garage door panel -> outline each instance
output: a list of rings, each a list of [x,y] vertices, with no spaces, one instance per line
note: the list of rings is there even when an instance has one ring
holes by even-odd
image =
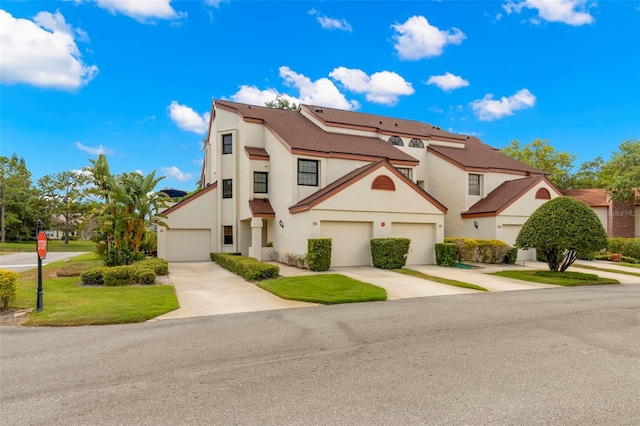
[[[196,261],[209,260],[211,251],[210,246],[210,230],[206,229],[169,229],[167,232],[167,259],[170,261]]]
[[[517,237],[523,225],[502,225],[502,241],[512,246],[514,245]],[[518,249],[518,260],[536,260],[536,253],[535,249],[524,250]]]
[[[394,238],[409,238],[411,241],[409,252],[407,258],[407,265],[433,264],[434,254],[434,247],[435,239],[434,224],[408,223],[402,223],[394,222],[392,225],[391,236]]]
[[[371,265],[370,248],[370,241],[372,237],[372,222],[355,222],[321,221],[321,237],[332,239],[332,267],[347,266],[364,266]]]

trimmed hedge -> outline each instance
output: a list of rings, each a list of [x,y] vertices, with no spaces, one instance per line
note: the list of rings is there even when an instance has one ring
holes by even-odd
[[[122,286],[129,285],[133,283],[133,269],[127,265],[120,266],[110,267],[105,270],[103,276],[104,286]]]
[[[450,237],[444,239],[444,242],[457,245],[457,261],[471,261],[495,264],[504,262],[506,256],[511,248],[508,244],[499,240],[475,239]]]
[[[141,267],[137,267],[134,272],[134,281],[140,284],[150,285],[151,284],[155,284],[156,275],[152,269]]]
[[[93,267],[83,272],[80,276],[81,282],[86,285],[104,285],[104,274],[106,270],[111,269],[108,267]]]
[[[503,263],[512,265],[516,263],[517,259],[518,251],[518,249],[514,247],[511,247],[505,255],[503,259]]]
[[[17,282],[19,274],[13,271],[5,270],[0,270],[0,311],[6,311],[15,298],[17,294]]]
[[[634,258],[635,260],[640,261],[640,238],[608,238],[608,246],[607,251],[610,253],[620,253],[624,256]]]
[[[329,270],[331,265],[332,245],[332,238],[319,238],[317,239],[308,239],[307,261],[309,269],[313,271],[325,271]]]
[[[135,263],[131,266],[135,268],[147,268],[153,270],[154,274],[158,276],[168,275],[169,272],[168,261],[163,259],[155,258],[151,258]]]
[[[436,262],[438,266],[455,266],[458,254],[458,250],[456,244],[446,243],[435,243]]]
[[[410,244],[410,239],[406,238],[379,238],[370,240],[370,243],[373,266],[383,269],[394,269],[401,268],[405,266]]]
[[[268,263],[258,261],[254,258],[224,253],[212,253],[211,256],[216,263],[222,267],[244,278],[248,281],[259,281],[278,277],[279,273],[279,267]]]
[[[168,261],[161,259],[154,258],[138,262],[131,265],[127,265],[112,267],[103,266],[88,269],[80,275],[81,282],[85,285],[95,285],[118,286],[137,284],[155,284],[155,278],[159,275],[166,275],[169,273],[168,266]],[[149,275],[150,271],[154,276]]]

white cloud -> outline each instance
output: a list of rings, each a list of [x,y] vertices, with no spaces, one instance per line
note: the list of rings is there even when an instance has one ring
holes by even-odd
[[[435,85],[441,89],[448,92],[449,91],[463,87],[469,86],[469,82],[461,77],[453,74],[449,72],[445,72],[445,74],[441,75],[436,75],[432,76],[427,80],[426,84],[431,85]]]
[[[346,98],[338,89],[331,80],[327,78],[323,78],[313,81],[307,77],[292,70],[286,66],[281,66],[279,69],[280,77],[284,79],[285,83],[299,90],[299,98],[301,103],[305,103],[348,110],[359,108],[359,103],[353,100],[349,102]]]
[[[169,114],[171,118],[181,129],[200,134],[204,134],[207,132],[209,123],[210,113],[208,112],[201,114],[198,113],[188,106],[179,104],[175,101],[172,101],[169,107]]]
[[[0,10],[0,50],[2,54],[0,60],[0,79],[5,83],[25,83],[40,87],[47,87],[67,90],[76,89],[88,83],[98,74],[98,68],[94,65],[88,66],[82,61],[80,53],[74,39],[74,31],[58,11],[54,14],[47,12],[39,12],[32,21],[20,18],[15,18],[4,10]],[[87,35],[81,30],[75,30],[80,34]]]
[[[175,179],[182,182],[186,181],[192,178],[193,175],[190,173],[186,173],[182,172],[179,168],[175,166],[165,167],[160,168],[161,172],[167,176]]]
[[[263,90],[258,89],[256,86],[242,85],[238,91],[233,95],[231,95],[231,100],[237,102],[260,106],[264,106],[266,102],[273,101],[276,97],[280,96],[296,104],[300,103],[300,99],[278,92],[277,90],[270,88]]]
[[[92,147],[86,146],[81,143],[78,141],[76,141],[76,147],[82,151],[83,151],[92,155],[97,155],[104,154],[106,155],[111,154],[114,152],[112,150],[101,145],[100,145],[96,147]]]
[[[370,76],[360,69],[351,69],[344,67],[340,67],[333,70],[328,76],[338,81],[347,89],[357,93],[365,93],[367,101],[388,105],[392,105],[396,103],[400,95],[410,95],[414,93],[413,86],[397,73],[388,71],[376,72]]]
[[[344,19],[340,19],[330,18],[328,16],[320,15],[320,13],[314,9],[311,9],[308,13],[312,15],[316,16],[316,20],[319,22],[323,29],[334,30],[341,30],[343,31],[352,32],[352,28],[350,24]]]
[[[171,0],[93,0],[99,7],[107,10],[112,13],[119,13],[137,20],[140,22],[145,22],[149,19],[178,19],[187,15],[184,13],[176,12],[171,5]]]
[[[499,100],[493,99],[493,94],[487,94],[481,99],[471,102],[472,109],[481,121],[490,121],[512,115],[514,111],[532,107],[536,101],[536,97],[527,89],[521,89],[511,96],[507,97],[503,97]]]
[[[589,8],[596,4],[592,2],[587,6],[587,0],[526,0],[517,2],[509,0],[503,7],[507,14],[516,13],[520,13],[524,8],[537,10],[539,18],[532,18],[531,22],[536,23],[540,23],[540,18],[546,21],[553,22],[560,22],[575,26],[594,23],[595,19],[589,12]]]
[[[407,60],[417,60],[441,55],[445,45],[452,44],[459,45],[467,37],[461,30],[454,28],[444,31],[430,24],[424,16],[413,16],[404,23],[392,25],[392,28],[398,33],[393,36],[395,43],[394,47],[398,52],[400,59]]]
[[[225,2],[232,1],[230,0],[205,0],[205,4],[215,7],[215,8],[219,8],[220,4],[224,3]]]

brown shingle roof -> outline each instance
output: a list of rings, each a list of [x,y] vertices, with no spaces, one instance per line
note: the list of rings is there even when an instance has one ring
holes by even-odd
[[[572,190],[566,190],[562,191],[564,195],[571,197],[583,202],[591,207],[608,207],[608,198],[605,189],[574,189]]]
[[[464,149],[431,145],[428,146],[428,151],[446,159],[464,168],[481,169],[494,169],[521,172],[529,174],[545,174],[545,172],[507,156],[496,149],[483,143],[475,137],[471,137],[467,142]]]
[[[387,134],[396,135],[404,135],[413,136],[417,138],[427,139],[434,137],[449,139],[455,139],[461,142],[465,141],[469,138],[465,135],[450,133],[428,123],[384,116],[336,109],[325,107],[306,105],[300,105],[314,116],[327,125],[345,126],[345,125],[363,128]]]
[[[254,199],[249,201],[249,207],[253,217],[275,217],[275,213],[268,199]]]
[[[305,198],[289,208],[290,213],[295,213],[308,210],[328,198],[380,167],[386,167],[409,185],[421,195],[445,214],[448,209],[434,198],[401,173],[387,161],[383,160],[376,161],[378,162],[368,164],[353,171],[343,176],[325,187]]]
[[[251,159],[251,157],[258,157],[262,158],[269,159],[269,155],[267,151],[264,148],[254,147],[245,146],[245,151]]]
[[[461,214],[462,217],[470,217],[478,215],[496,215],[522,196],[525,192],[541,180],[547,180],[543,176],[539,175],[514,180],[506,181],[492,191],[484,198],[477,202],[466,211]]]
[[[294,151],[312,152],[328,155],[343,155],[364,157],[378,159],[387,159],[392,162],[402,162],[416,165],[419,161],[379,138],[340,134],[326,132],[306,118],[300,112],[261,107],[221,100],[214,101],[216,106],[235,111],[247,120],[257,120],[265,123]]]

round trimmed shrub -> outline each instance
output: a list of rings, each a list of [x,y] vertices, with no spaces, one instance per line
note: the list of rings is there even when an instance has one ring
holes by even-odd
[[[152,269],[148,268],[138,268],[135,272],[135,281],[139,284],[147,284],[145,285],[155,284],[156,275]]]

